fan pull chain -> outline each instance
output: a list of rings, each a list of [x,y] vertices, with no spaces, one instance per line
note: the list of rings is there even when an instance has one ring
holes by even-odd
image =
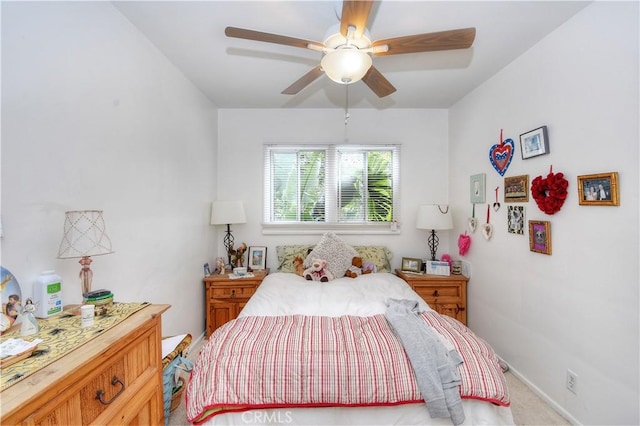
[[[349,84],[345,85],[346,89],[346,93],[345,112],[345,116],[344,121],[345,127],[348,123],[348,121],[350,117],[350,114],[348,109],[349,103]]]

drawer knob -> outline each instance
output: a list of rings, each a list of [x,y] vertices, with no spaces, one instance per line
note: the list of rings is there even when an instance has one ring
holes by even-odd
[[[439,293],[438,290],[434,290],[433,295],[433,297],[439,297]]]
[[[232,289],[231,294],[231,298],[235,298],[236,296],[236,290],[234,289]]]
[[[116,376],[114,376],[111,381],[112,386],[115,386],[116,384],[120,384],[121,388],[110,400],[106,401],[105,401],[103,397],[105,393],[104,392],[103,390],[98,390],[96,395],[96,399],[98,399],[102,404],[107,405],[111,404],[125,389],[125,385],[123,381],[121,380]]]

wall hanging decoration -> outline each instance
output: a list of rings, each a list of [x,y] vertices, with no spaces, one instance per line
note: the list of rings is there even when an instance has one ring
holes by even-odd
[[[518,175],[520,176],[506,177],[504,179],[504,203],[519,202],[529,202],[529,193],[528,189],[529,185],[529,175]]]
[[[470,203],[485,203],[485,186],[486,176],[483,172],[479,174],[473,175],[470,178]]]
[[[508,206],[508,232],[510,233],[522,235],[524,234],[525,214],[525,206]]]
[[[477,220],[475,217],[475,204],[473,204],[472,207],[472,217],[468,218],[468,227],[469,229],[472,233],[475,232],[475,231],[477,227]]]
[[[538,176],[532,181],[531,188],[531,193],[540,210],[549,215],[554,214],[560,210],[566,199],[567,193],[568,181],[564,178],[564,174],[560,172],[555,174],[553,172],[552,166],[550,166],[550,171],[546,178],[543,179],[542,176]]]
[[[493,232],[493,228],[491,224],[490,223],[490,211],[491,209],[489,204],[487,204],[487,213],[486,222],[483,226],[482,229],[482,234],[483,236],[487,241],[491,239]]]
[[[537,156],[550,153],[546,125],[530,131],[520,135],[520,143],[522,159],[528,159]]]
[[[515,144],[513,140],[509,138],[510,139],[503,140],[503,131],[501,128],[500,135],[500,139],[499,143],[492,146],[489,152],[489,158],[492,165],[497,172],[503,177],[512,160],[515,148]]]
[[[531,251],[551,255],[551,226],[549,221],[529,221],[529,243]]]
[[[619,197],[618,174],[617,172],[594,174],[578,176],[578,195],[579,205],[604,206],[619,206]]]
[[[498,200],[498,197],[499,187],[496,187],[495,190],[495,202],[493,203],[493,207],[496,212],[500,209],[501,206]]]
[[[458,240],[459,253],[462,257],[468,253],[471,243],[471,237],[465,232],[464,234],[460,234]]]

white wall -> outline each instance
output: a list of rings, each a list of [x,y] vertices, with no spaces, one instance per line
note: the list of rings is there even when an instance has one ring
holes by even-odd
[[[316,243],[322,235],[262,235],[262,219],[263,145],[270,143],[336,143],[368,144],[401,143],[401,185],[399,221],[401,233],[392,235],[340,235],[349,244],[376,244],[388,246],[394,254],[392,267],[400,267],[401,257],[427,257],[427,231],[415,229],[417,206],[422,203],[448,204],[448,183],[443,177],[448,175],[448,114],[446,110],[393,110],[383,111],[359,109],[352,110],[348,125],[344,126],[344,110],[310,109],[286,110],[262,109],[249,110],[223,109],[219,112],[219,175],[217,191],[222,199],[238,199],[244,201],[247,214],[247,224],[233,226],[235,242],[268,247],[267,264],[273,269],[277,268],[276,246],[283,244]],[[440,233],[439,255],[449,251],[447,231]],[[223,254],[222,233],[219,233],[218,251]],[[243,158],[241,164],[227,159]]]
[[[503,178],[489,165],[488,149],[497,142],[501,127],[518,144],[519,134],[543,125],[549,126],[550,154],[522,161],[519,147],[506,175],[546,176],[551,165],[555,172],[563,172],[569,182],[569,195],[561,211],[550,217],[539,210],[532,199],[526,205],[526,219],[551,221],[552,256],[529,252],[528,237],[506,233],[506,203],[490,218],[495,230],[493,238],[487,242],[476,230],[467,260],[471,261],[473,274],[469,287],[469,326],[489,341],[516,371],[566,412],[573,421],[588,424],[639,424],[639,298],[638,159],[639,124],[638,3],[595,2],[464,99],[450,110],[451,169],[450,196],[458,233],[463,232],[471,209],[468,192],[470,174],[487,173],[487,202],[494,202],[494,189],[500,185],[503,196]],[[596,207],[578,206],[577,175],[619,171],[621,205],[617,207]],[[567,368],[578,374],[578,395],[574,395],[564,388]],[[480,210],[480,222],[485,222],[486,207]]]
[[[214,198],[216,110],[109,2],[70,2],[60,3],[2,2],[2,220],[4,235],[1,241],[2,265],[9,269],[21,283],[23,298],[32,294],[32,284],[41,270],[54,269],[62,276],[64,303],[81,302],[77,259],[56,259],[62,235],[65,210],[102,209],[115,254],[93,258],[94,288],[108,288],[114,292],[116,301],[146,301],[173,305],[163,318],[164,335],[189,332],[198,337],[204,328],[202,262],[213,257],[213,232],[208,222],[210,201]]]

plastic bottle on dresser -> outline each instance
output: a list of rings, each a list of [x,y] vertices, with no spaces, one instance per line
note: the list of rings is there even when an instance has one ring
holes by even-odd
[[[52,270],[41,272],[34,286],[34,297],[37,308],[36,309],[35,316],[39,318],[47,318],[51,316],[62,312],[63,308],[62,297],[62,279]]]

